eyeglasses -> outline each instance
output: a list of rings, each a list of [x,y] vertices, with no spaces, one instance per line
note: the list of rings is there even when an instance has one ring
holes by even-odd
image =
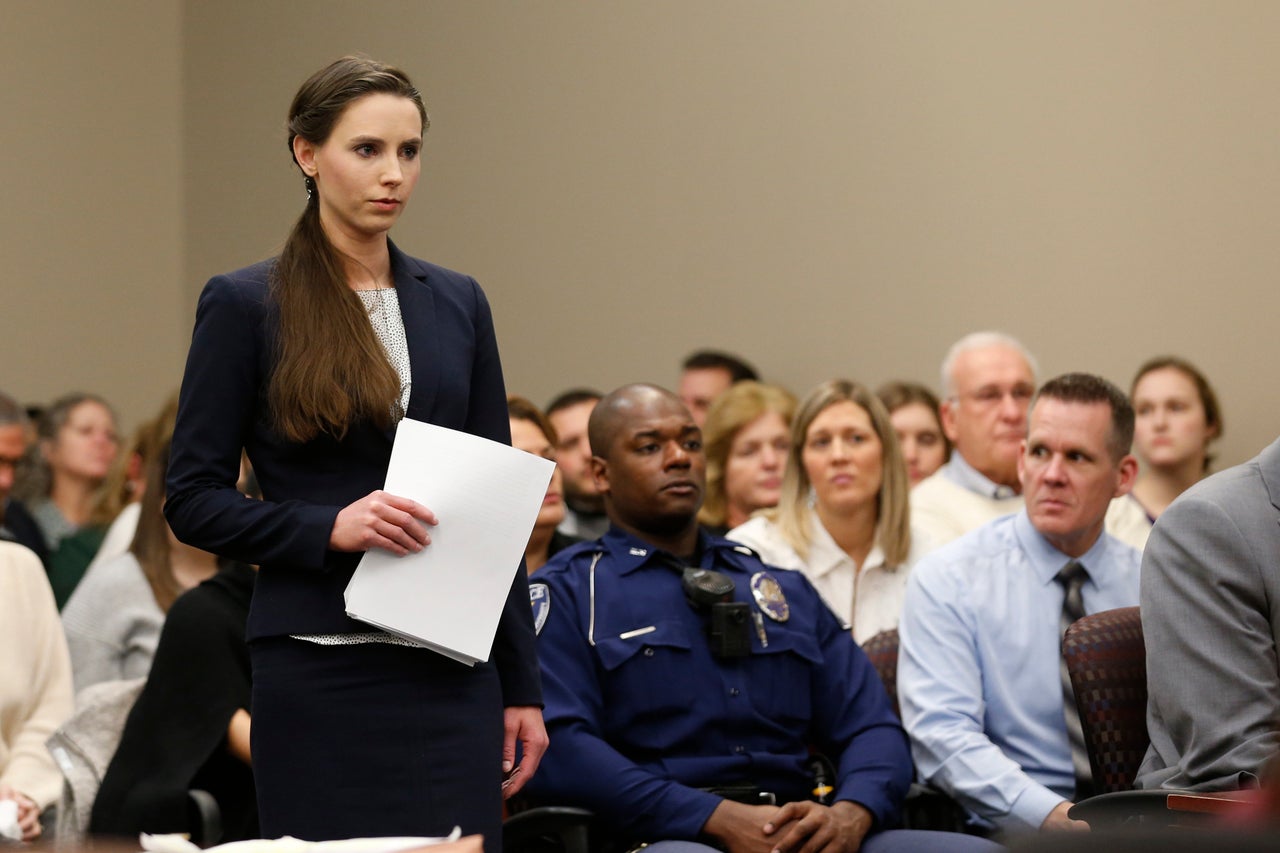
[[[978,406],[985,408],[992,407],[1001,403],[1006,397],[1010,397],[1017,405],[1024,406],[1028,404],[1034,395],[1034,389],[1031,385],[1019,384],[1009,388],[1003,388],[996,386],[985,386],[975,391],[960,395]]]

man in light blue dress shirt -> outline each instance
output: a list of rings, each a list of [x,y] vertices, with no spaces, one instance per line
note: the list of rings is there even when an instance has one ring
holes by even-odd
[[[900,630],[899,696],[919,775],[957,799],[980,825],[1005,833],[1041,829],[1086,829],[1086,825],[1066,817],[1084,772],[1077,769],[1068,732],[1060,661],[1061,621],[1068,589],[1057,575],[1074,560],[1087,572],[1080,590],[1086,614],[1138,604],[1140,553],[1103,532],[1109,501],[1131,490],[1138,464],[1129,453],[1133,432],[1133,410],[1124,394],[1108,381],[1086,374],[1068,374],[1048,382],[1038,391],[1030,411],[1029,430],[1018,457],[1018,470],[1026,505],[1022,512],[993,521],[923,558],[911,573]]]

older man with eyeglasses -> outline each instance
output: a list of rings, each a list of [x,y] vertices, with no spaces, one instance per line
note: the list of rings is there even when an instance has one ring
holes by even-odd
[[[999,517],[1022,510],[1023,504],[1017,469],[1020,442],[1026,437],[1027,410],[1036,388],[1036,364],[1033,356],[1017,339],[999,332],[986,331],[969,334],[953,345],[942,363],[942,379],[944,395],[941,411],[943,428],[954,447],[950,462],[914,489],[911,496],[913,526],[921,532],[931,547],[940,546]]]

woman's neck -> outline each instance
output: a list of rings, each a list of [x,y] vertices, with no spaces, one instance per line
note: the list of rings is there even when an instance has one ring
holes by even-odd
[[[873,501],[844,513],[836,513],[821,505],[815,506],[815,511],[820,521],[836,543],[853,561],[859,572],[876,541],[877,507]]]
[[[93,501],[98,484],[81,478],[63,475],[55,478],[50,493],[50,500],[69,523],[78,529],[87,522],[92,511]]]
[[[751,511],[745,510],[732,504],[726,505],[725,524],[726,528],[731,530],[747,522],[751,516]]]
[[[322,224],[326,235],[338,254],[348,286],[355,290],[377,289],[393,286],[387,235],[382,233],[370,237],[356,236],[325,226],[322,218]]]
[[[547,526],[534,526],[526,547],[525,555],[527,572],[531,574],[541,568],[547,561],[549,557],[549,548],[551,539],[555,531],[555,527]]]
[[[1183,492],[1202,478],[1204,473],[1204,460],[1196,457],[1174,467],[1164,468],[1143,468],[1133,488],[1134,497],[1150,516],[1157,517]]]
[[[216,556],[210,553],[182,543],[170,537],[170,565],[173,575],[183,589],[190,589],[215,574],[218,568]]]

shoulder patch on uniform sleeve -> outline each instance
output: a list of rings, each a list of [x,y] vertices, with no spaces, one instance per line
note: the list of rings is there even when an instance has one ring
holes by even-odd
[[[541,582],[529,583],[530,599],[534,621],[535,633],[539,635],[550,612],[550,592],[547,584]]]

